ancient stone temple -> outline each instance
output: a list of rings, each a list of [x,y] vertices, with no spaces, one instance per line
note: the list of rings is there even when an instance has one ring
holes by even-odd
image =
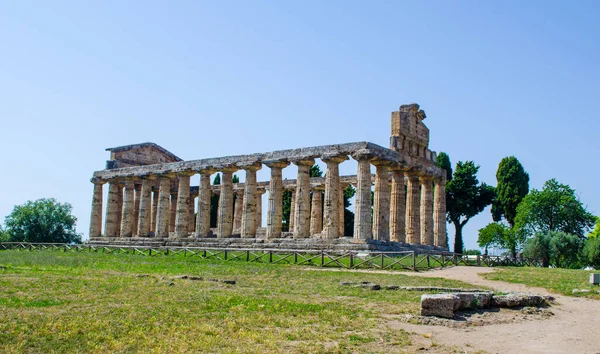
[[[390,149],[368,142],[359,142],[309,147],[252,154],[184,161],[155,143],[145,143],[107,149],[111,154],[105,170],[95,171],[91,180],[94,185],[90,227],[90,243],[129,245],[178,245],[210,247],[383,250],[425,249],[430,250],[447,250],[446,231],[445,171],[435,165],[436,153],[429,149],[429,129],[422,123],[426,116],[417,104],[401,105],[391,116]],[[355,186],[353,237],[344,236],[344,190],[349,185]],[[291,190],[292,202],[288,232],[282,232],[282,197],[284,190]],[[357,175],[340,176],[338,166],[351,158],[357,161]],[[310,178],[309,169],[319,158],[326,166],[325,177]],[[211,196],[219,194],[217,225],[211,229],[210,220]],[[282,170],[292,165],[297,167],[297,179],[282,179]],[[257,171],[265,167],[270,170],[270,181],[257,181]],[[232,183],[232,175],[237,172],[246,174],[244,183]],[[221,185],[210,185],[211,174],[221,172]],[[267,200],[266,225],[263,224],[263,194]],[[190,178],[199,174],[199,186],[191,186]],[[108,199],[104,201],[103,187],[108,184]],[[371,165],[375,166],[375,173],[371,174]]]

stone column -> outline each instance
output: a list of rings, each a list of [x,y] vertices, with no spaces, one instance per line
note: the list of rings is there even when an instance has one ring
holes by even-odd
[[[263,206],[262,199],[262,195],[266,194],[266,189],[258,189],[257,192],[256,207],[257,211],[256,222],[257,229],[262,227],[262,208],[263,210],[262,204]]]
[[[445,187],[446,179],[445,174],[435,180],[434,209],[433,208],[434,216],[434,245],[440,247],[447,248],[446,231],[446,204]]]
[[[354,238],[354,240],[362,240],[373,239],[372,229],[371,200],[371,188],[372,184],[370,168],[370,162],[373,156],[367,151],[358,151],[353,154],[353,158],[358,162],[356,191],[355,202]]]
[[[170,202],[170,210],[169,227],[169,231],[170,233],[175,231],[176,213],[177,208],[178,192],[174,192],[176,193],[171,193]]]
[[[134,205],[133,230],[132,235],[138,235],[139,212],[140,208],[141,190],[141,184],[134,184]]]
[[[271,175],[269,189],[269,195],[268,208],[267,223],[266,238],[277,238],[281,237],[282,227],[282,193],[283,189],[282,174],[282,169],[290,164],[286,161],[274,161],[272,162],[264,162],[271,170]]]
[[[231,237],[233,230],[233,188],[232,175],[238,168],[233,167],[231,168],[225,168],[221,170],[222,174],[220,198],[219,199],[218,222],[217,238],[227,238]]]
[[[305,238],[309,237],[311,233],[310,226],[311,217],[310,210],[310,168],[314,163],[314,159],[309,159],[303,160],[294,161],[298,168],[297,177],[297,182],[295,194],[295,203],[292,204],[292,209],[294,212],[294,219],[293,223],[294,227],[292,230],[294,234],[294,238]]]
[[[152,201],[152,191],[151,180],[155,176],[146,176],[142,178],[139,206],[139,215],[138,220],[137,235],[140,237],[148,237],[150,232],[151,215]]]
[[[190,191],[190,198],[188,206],[189,210],[188,227],[188,233],[193,235],[190,236],[194,238],[196,221],[195,219],[196,215],[195,214],[195,199],[197,196],[197,194]]]
[[[121,211],[119,207],[119,194],[120,188],[117,180],[109,181],[108,197],[106,211],[106,215],[104,231],[106,237],[116,237],[118,234],[118,229],[120,228],[120,224],[118,222]]]
[[[178,172],[178,188],[176,209],[174,238],[184,238],[189,236],[189,230],[188,232],[189,222],[190,186],[190,177],[195,173],[191,171]]]
[[[420,219],[421,237],[421,244],[430,245],[434,245],[433,220],[433,206],[432,183],[432,177],[420,177],[421,189]]]
[[[235,193],[234,213],[233,220],[233,235],[241,235],[242,218],[243,214],[244,198],[244,190],[236,190]]]
[[[310,233],[311,236],[317,235],[321,233],[323,229],[323,194],[324,186],[317,186],[313,188],[311,207]]]
[[[296,194],[295,190],[290,190],[291,195],[290,210],[290,215],[289,219],[288,232],[293,232],[294,228],[295,218],[295,206]]]
[[[406,217],[406,232],[407,242],[411,244],[420,244],[420,193],[419,189],[420,185],[418,176],[413,173],[408,174],[407,192]]]
[[[374,196],[373,225],[373,235],[376,240],[389,241],[390,207],[389,173],[390,161],[376,159],[371,162],[376,166],[376,176]]]
[[[122,213],[123,207],[123,198],[124,184],[120,181],[118,185],[117,201],[118,207],[117,219],[116,234],[115,234],[118,238],[121,234]]]
[[[123,197],[123,205],[121,223],[121,228],[120,237],[132,237],[133,233],[134,213],[134,184],[133,180],[125,180],[125,189]]]
[[[345,226],[345,210],[344,195],[344,191],[348,188],[349,184],[345,183],[340,183],[339,191],[338,196],[338,206],[339,218],[338,231],[340,236],[342,237],[344,236]]]
[[[324,203],[323,229],[322,238],[331,239],[341,236],[339,233],[339,206],[338,193],[340,193],[339,178],[339,164],[348,158],[344,155],[333,155],[331,156],[323,156],[322,159],[327,165],[325,190]]]
[[[406,193],[405,188],[404,173],[402,169],[398,167],[392,167],[392,180],[390,198],[390,240],[394,242],[406,242],[405,224],[406,210]]]
[[[91,182],[94,184],[93,193],[91,213],[90,221],[90,225],[89,238],[102,236],[102,229],[103,195],[103,184],[107,182],[98,178],[92,178]]]
[[[152,188],[154,189],[152,193],[152,214],[151,219],[150,230],[151,234],[156,232],[156,225],[157,215],[159,196],[159,189],[157,186],[156,188]]]
[[[159,182],[160,184],[159,189],[159,198],[157,212],[155,231],[155,236],[163,238],[168,237],[170,221],[170,214],[171,216],[170,207],[171,175],[167,174],[160,176]]]
[[[200,175],[198,203],[198,209],[196,221],[196,236],[200,238],[208,237],[210,233],[210,206],[212,193],[211,190],[210,177],[216,170],[208,169],[199,171]]]
[[[262,168],[262,164],[258,163],[251,166],[245,166],[244,169],[246,173],[244,191],[242,216],[241,225],[241,238],[251,238],[256,237],[256,233],[257,229],[260,225],[260,220],[257,219],[261,212],[257,209],[259,205],[262,209],[262,203],[258,203],[262,196],[257,193],[257,171]]]

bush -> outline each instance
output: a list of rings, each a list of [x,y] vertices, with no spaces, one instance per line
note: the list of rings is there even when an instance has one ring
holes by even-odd
[[[592,266],[597,269],[600,269],[600,238],[596,237],[592,238],[588,238],[586,242],[582,252],[584,261],[587,265]]]
[[[547,233],[537,233],[531,238],[527,240],[523,253],[524,257],[538,259],[542,261],[542,266],[546,267],[550,265],[562,268],[576,268],[580,266],[580,261],[582,246],[582,240],[576,235],[551,231]]]
[[[482,254],[480,250],[470,249],[468,249],[463,251],[463,255],[480,255]]]

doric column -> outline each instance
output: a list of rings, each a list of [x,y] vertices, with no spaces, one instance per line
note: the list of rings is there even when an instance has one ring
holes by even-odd
[[[446,231],[446,201],[445,188],[446,178],[444,174],[443,176],[435,179],[434,211],[434,244],[439,247],[447,248]]]
[[[156,229],[156,225],[157,215],[159,196],[159,188],[158,187],[154,188],[153,187],[152,196],[152,212],[150,228],[150,232],[155,235]]]
[[[152,201],[152,183],[151,179],[154,179],[154,176],[143,176],[142,181],[140,194],[139,209],[139,215],[138,220],[137,235],[140,237],[148,237],[150,232],[151,215]]]
[[[352,156],[358,162],[357,177],[355,204],[354,237],[355,240],[362,240],[373,239],[372,229],[371,200],[371,188],[372,184],[370,166],[371,166],[370,162],[373,157],[368,151],[361,151],[363,150],[355,152]]]
[[[404,176],[404,171],[399,167],[397,166],[392,168],[392,180],[390,198],[390,240],[394,242],[406,242],[405,224],[406,210],[406,196]]]
[[[90,225],[89,238],[102,236],[102,225],[103,191],[103,185],[107,181],[97,178],[92,178],[91,182],[94,184],[93,193],[91,213],[90,221]]]
[[[134,184],[134,203],[133,224],[133,228],[132,235],[138,235],[139,212],[140,208],[141,192],[141,184]]]
[[[172,192],[170,198],[170,208],[169,229],[169,233],[174,232],[175,230],[176,216],[177,204],[178,196],[178,192],[176,191],[177,192]]]
[[[262,208],[263,210],[262,204],[263,206],[262,200],[262,196],[266,193],[266,189],[257,189],[256,206],[257,211],[256,222],[256,227],[261,229],[262,225]]]
[[[290,208],[290,215],[289,219],[288,232],[293,232],[294,228],[295,218],[295,207],[296,193],[295,189],[291,189],[293,190],[290,190],[291,195]]]
[[[222,174],[220,198],[219,199],[218,222],[217,238],[227,238],[231,237],[233,229],[233,189],[232,174],[239,169],[236,167],[231,167],[229,168],[225,168],[221,170]]]
[[[345,226],[345,212],[344,193],[347,188],[348,188],[349,184],[340,182],[338,197],[338,208],[339,218],[338,229],[339,235],[343,237],[344,236]]]
[[[421,236],[421,244],[430,245],[434,245],[433,220],[433,206],[432,183],[432,178],[428,176],[426,177],[420,177],[421,189],[420,220]]]
[[[210,233],[210,206],[212,193],[211,191],[210,176],[216,171],[211,169],[199,171],[200,176],[198,202],[198,209],[196,221],[196,237],[201,238],[208,237]]]
[[[133,180],[125,180],[125,188],[123,198],[123,203],[121,223],[121,228],[120,237],[132,237],[133,232],[134,214],[134,184]]]
[[[312,191],[311,213],[310,228],[310,235],[312,236],[317,235],[321,233],[323,229],[323,194],[324,186],[315,186]]]
[[[347,159],[347,155],[327,155],[322,157],[322,159],[327,165],[325,190],[324,203],[323,229],[322,238],[331,239],[341,236],[339,232],[339,206],[338,193],[340,193],[339,178],[339,164],[343,161]]]
[[[271,175],[269,189],[269,195],[268,208],[267,223],[266,238],[277,238],[281,237],[282,227],[282,193],[283,189],[282,176],[282,169],[290,164],[286,161],[274,161],[272,162],[264,162],[271,170]]]
[[[241,235],[241,230],[243,210],[244,200],[244,190],[237,190],[234,192],[235,196],[234,208],[233,225],[233,235]]]
[[[159,176],[159,198],[157,212],[155,231],[155,236],[163,238],[168,237],[169,232],[170,218],[170,201],[171,183],[171,179],[172,175],[167,174]]]
[[[108,198],[107,202],[105,223],[104,232],[106,237],[116,237],[118,234],[118,229],[120,229],[120,225],[118,222],[121,211],[119,207],[119,194],[120,188],[117,180],[113,180],[109,181]]]
[[[376,166],[376,176],[374,196],[373,227],[373,235],[376,240],[389,241],[390,207],[389,173],[390,161],[375,159],[371,163]]]
[[[241,238],[251,238],[256,237],[256,232],[260,224],[258,217],[261,213],[257,210],[262,194],[258,196],[257,189],[257,171],[262,168],[261,162],[250,166],[244,166],[245,174],[245,179],[242,216],[241,225]],[[262,208],[262,203],[260,203],[260,207]]]
[[[196,193],[192,193],[190,190],[190,198],[188,206],[189,210],[188,225],[188,232],[192,238],[193,237],[194,237],[196,221],[195,218],[195,198],[199,195]]]
[[[117,203],[118,205],[117,221],[116,232],[115,236],[119,237],[121,234],[122,211],[123,209],[123,199],[124,185],[121,180],[118,185]]]
[[[420,185],[418,176],[413,173],[407,173],[408,177],[407,190],[406,220],[406,230],[407,242],[411,244],[420,244],[420,193],[419,189]]]
[[[178,178],[178,188],[176,209],[174,237],[177,238],[184,238],[189,236],[189,232],[188,227],[189,227],[190,195],[190,177],[196,172],[189,171],[177,172]]]
[[[306,160],[302,160],[294,161],[298,168],[297,177],[297,182],[295,194],[295,203],[291,205],[294,212],[293,228],[294,238],[305,238],[309,237],[311,233],[310,226],[311,217],[310,212],[310,168],[314,163],[314,159],[308,159]]]

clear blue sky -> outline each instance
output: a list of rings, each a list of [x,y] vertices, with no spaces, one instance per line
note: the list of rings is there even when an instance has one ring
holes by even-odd
[[[9,214],[14,205],[42,197],[53,197],[73,205],[79,231],[87,236],[92,192],[91,173],[104,167],[108,147],[148,141],[156,142],[186,160],[351,141],[368,141],[389,146],[390,114],[402,104],[416,102],[427,112],[432,150],[448,152],[452,161],[472,160],[481,166],[479,179],[495,186],[495,170],[502,157],[516,155],[531,175],[531,187],[540,189],[544,181],[553,177],[574,187],[591,212],[600,214],[598,144],[600,88],[600,1],[473,1],[357,2],[343,1],[251,2],[149,1],[43,2],[15,1],[0,3],[0,110],[1,128],[0,219]],[[470,221],[465,230],[466,247],[475,248],[477,229],[492,221],[488,210]],[[355,174],[355,163],[342,164],[341,173]],[[269,169],[263,168],[258,177],[266,181]],[[294,178],[292,167],[284,176]]]

